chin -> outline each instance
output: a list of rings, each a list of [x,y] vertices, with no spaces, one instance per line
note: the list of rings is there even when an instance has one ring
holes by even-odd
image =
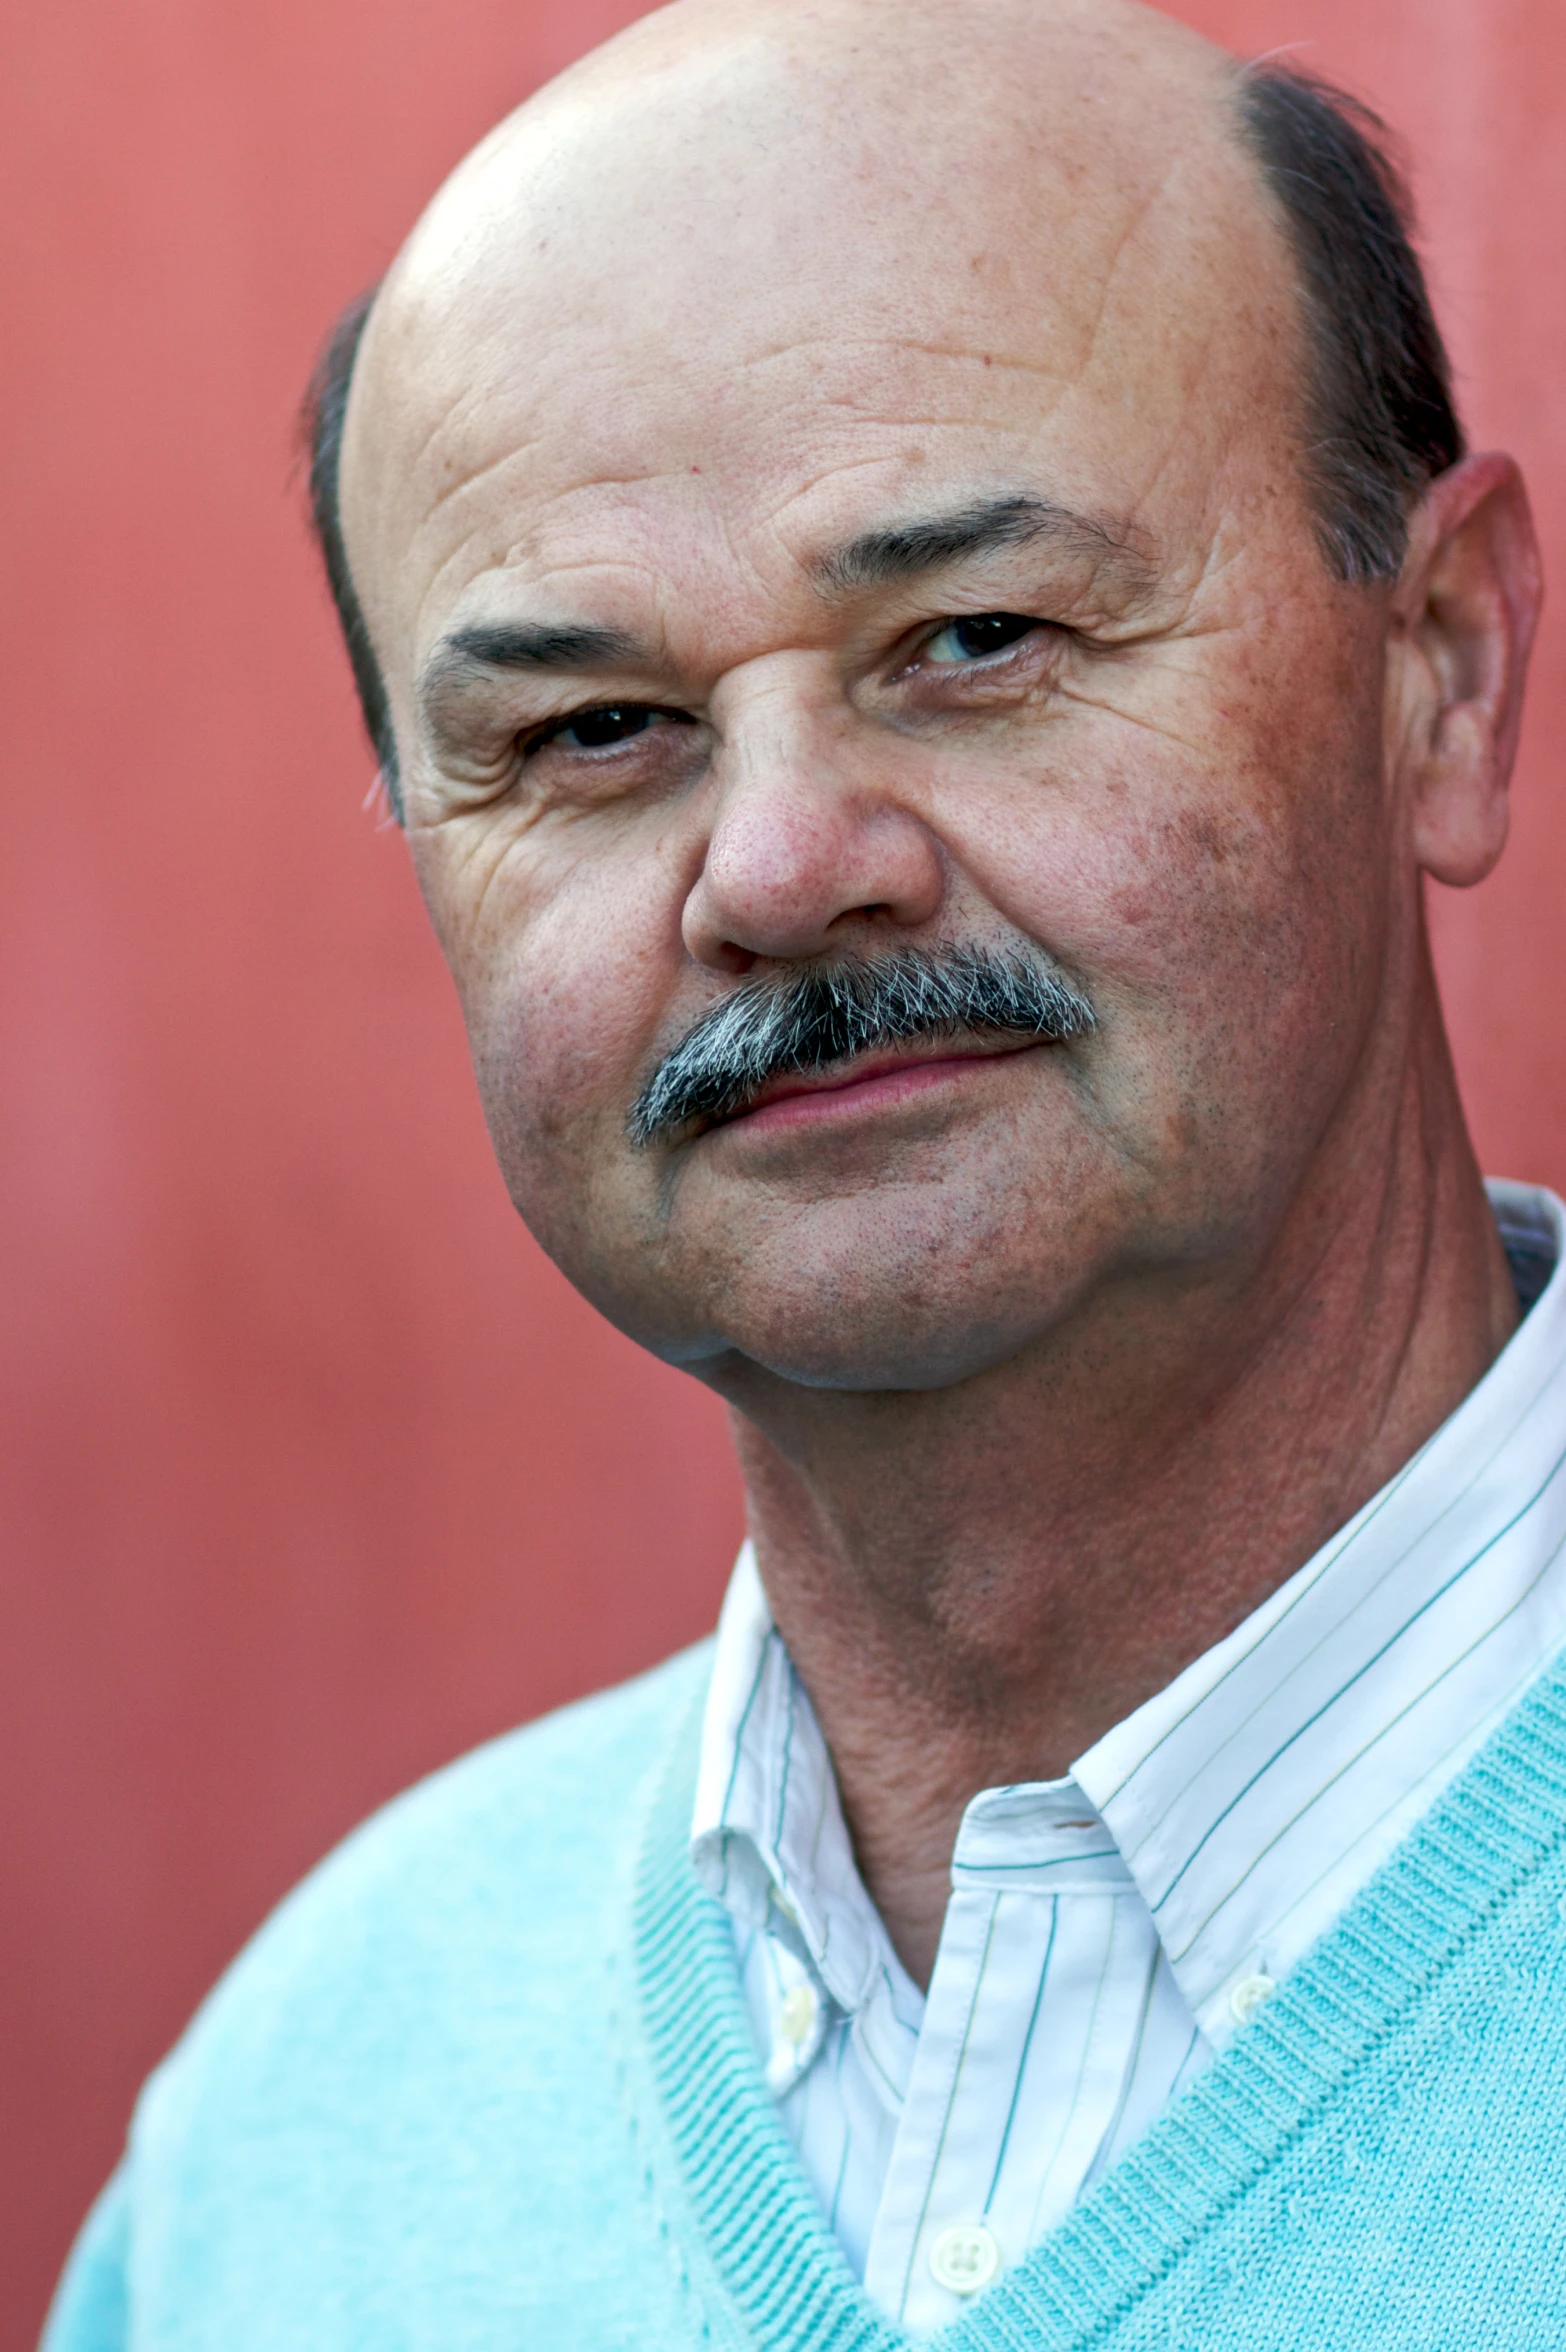
[[[846,1394],[891,1394],[930,1393],[957,1387],[992,1370],[1019,1352],[1023,1342],[1009,1344],[997,1337],[944,1334],[944,1349],[933,1335],[927,1344],[868,1348],[848,1341],[836,1346],[825,1336],[817,1346],[773,1354],[735,1349],[724,1360],[724,1368],[705,1376],[712,1386],[739,1403],[752,1372],[795,1388]]]
[[[800,1275],[777,1295],[752,1285],[726,1303],[716,1352],[705,1362],[687,1359],[687,1367],[724,1392],[738,1395],[754,1372],[799,1387],[855,1392],[932,1391],[960,1385],[1013,1359],[1043,1338],[1074,1304],[1075,1283],[1058,1291],[1034,1270],[1031,1285],[1012,1284],[1002,1293],[948,1295],[941,1286],[917,1294],[906,1284],[844,1283]]]
[[[623,1199],[584,1216],[581,1187],[519,1204],[536,1235],[577,1288],[633,1341],[728,1393],[750,1368],[796,1386],[849,1391],[939,1390],[982,1375],[1037,1343],[1073,1315],[1120,1251],[1124,1208],[1107,1183],[1072,1182],[1046,1152],[1020,1153],[1013,1144],[1005,1152],[941,1153],[933,1167],[904,1154],[896,1182],[869,1181],[828,1194],[800,1199],[780,1185],[685,1182],[663,1214]]]

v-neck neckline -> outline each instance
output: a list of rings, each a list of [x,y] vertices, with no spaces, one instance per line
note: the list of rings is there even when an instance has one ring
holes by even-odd
[[[643,1827],[631,1923],[643,2024],[664,2117],[708,2253],[757,2344],[773,2352],[985,2352],[1024,2343],[1040,2352],[1072,2352],[1123,2318],[1349,2080],[1477,1929],[1566,1836],[1566,1661],[1556,1661],[1251,2024],[1073,2211],[957,2318],[929,2337],[913,2338],[876,2309],[852,2275],[777,2114],[752,2043],[727,1913],[698,1884],[688,1852],[703,1687],[675,1734]]]

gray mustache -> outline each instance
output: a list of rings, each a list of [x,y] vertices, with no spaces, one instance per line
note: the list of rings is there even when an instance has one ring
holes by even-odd
[[[865,1051],[917,1040],[939,1041],[967,1034],[1016,1034],[1057,1043],[1088,1033],[1097,1025],[1091,1002],[1043,951],[1019,947],[1000,952],[961,947],[935,951],[908,948],[876,959],[853,958],[804,970],[788,981],[750,981],[708,1011],[659,1063],[631,1108],[627,1133],[641,1148],[668,1139],[693,1122],[734,1115],[775,1078],[821,1070]]]

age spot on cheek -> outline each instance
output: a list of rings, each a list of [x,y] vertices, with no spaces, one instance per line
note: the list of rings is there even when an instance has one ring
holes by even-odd
[[[1211,810],[1195,810],[1183,814],[1170,829],[1177,842],[1189,852],[1190,864],[1226,866],[1239,846],[1236,828],[1226,824]]]
[[[1115,922],[1130,930],[1161,922],[1180,926],[1189,919],[1189,911],[1219,888],[1226,896],[1244,887],[1243,877],[1254,870],[1259,837],[1255,821],[1208,807],[1174,812],[1136,847],[1135,870],[1112,891],[1109,902]]]

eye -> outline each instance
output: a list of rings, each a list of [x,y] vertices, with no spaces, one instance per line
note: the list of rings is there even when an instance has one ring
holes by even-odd
[[[574,749],[593,750],[612,746],[641,734],[658,725],[682,722],[684,715],[637,703],[627,703],[592,707],[572,713],[529,738],[524,749],[534,752],[548,744],[558,743]]]
[[[935,666],[950,666],[980,660],[1007,648],[1040,625],[1031,617],[1010,613],[987,613],[948,620],[921,646],[919,658]]]

